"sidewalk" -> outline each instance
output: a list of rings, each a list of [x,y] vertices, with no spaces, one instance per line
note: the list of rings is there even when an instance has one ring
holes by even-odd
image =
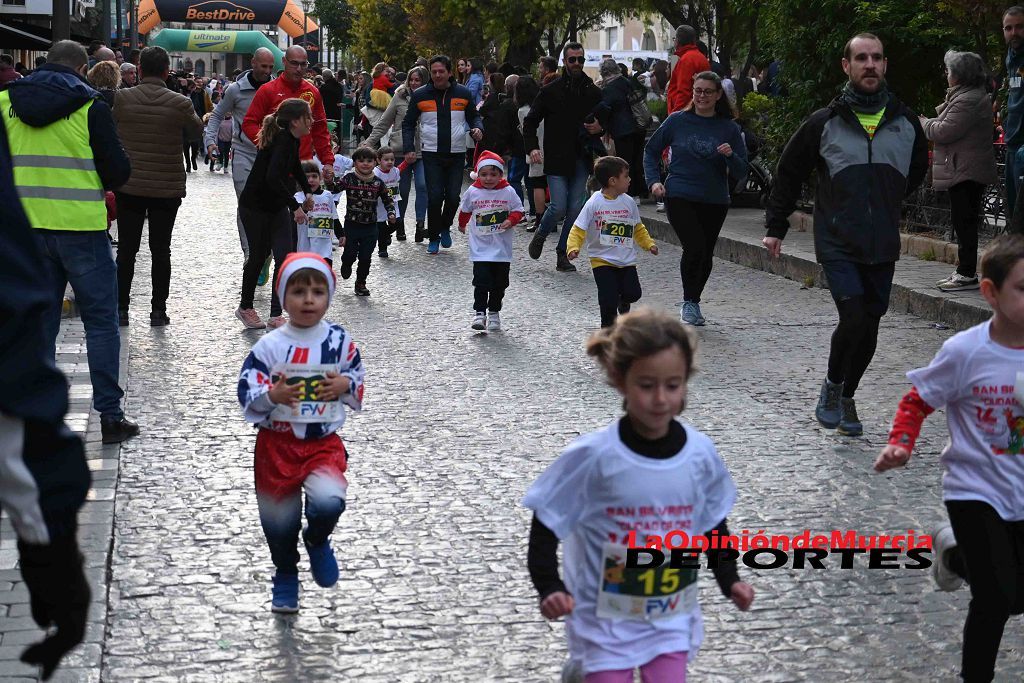
[[[69,385],[69,410],[65,420],[68,426],[84,440],[87,463],[92,475],[92,485],[85,503],[79,514],[79,544],[85,559],[86,573],[92,594],[84,642],[66,656],[50,681],[70,682],[97,682],[101,679],[102,650],[106,625],[109,557],[113,528],[115,491],[118,475],[120,445],[102,445],[98,414],[91,410],[92,390],[89,375],[84,326],[79,318],[62,320],[56,348],[56,365],[66,375]],[[0,618],[0,653],[0,679],[7,681],[38,681],[38,669],[22,663],[19,658],[26,646],[42,639],[44,635],[31,618],[28,594],[17,566],[18,555],[16,537],[6,512],[0,522]],[[128,363],[127,344],[121,344],[120,383],[125,386]]]
[[[783,276],[792,280],[808,283],[813,279],[814,285],[820,287],[826,286],[820,265],[815,260],[810,218],[796,213],[790,220],[793,226],[784,240],[782,258],[771,259],[761,244],[764,233],[764,210],[735,208],[730,211],[716,246],[715,256],[751,268]],[[991,310],[978,290],[950,293],[941,292],[933,285],[950,274],[953,266],[939,261],[925,261],[904,253],[897,265],[889,310],[909,313],[928,320],[939,321],[957,330],[965,329],[987,320],[991,315]],[[665,214],[656,212],[655,204],[644,202],[639,206],[643,221],[655,239],[679,245],[678,240]]]

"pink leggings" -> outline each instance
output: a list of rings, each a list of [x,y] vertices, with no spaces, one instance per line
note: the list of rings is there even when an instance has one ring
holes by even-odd
[[[686,677],[687,653],[682,651],[661,655],[641,666],[640,670],[642,683],[685,683]],[[585,676],[584,683],[633,683],[633,669],[624,669],[622,670],[609,670],[589,673]]]

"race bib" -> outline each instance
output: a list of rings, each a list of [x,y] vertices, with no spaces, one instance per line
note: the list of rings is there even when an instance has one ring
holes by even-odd
[[[600,227],[600,244],[606,246],[619,246],[632,247],[634,226],[632,224],[609,222],[603,222]]]
[[[489,234],[502,231],[499,227],[504,221],[508,220],[509,216],[509,211],[497,211],[489,213],[478,213],[476,217],[476,226],[477,232],[484,234]]]
[[[276,383],[283,372],[287,385],[301,384],[302,389],[299,395],[299,403],[294,407],[286,405],[277,405],[271,415],[271,420],[304,423],[334,422],[339,419],[343,409],[339,400],[331,401],[319,401],[315,400],[317,390],[329,371],[338,372],[338,366],[327,364],[282,364],[272,371],[272,381]]]
[[[333,226],[333,218],[326,217],[311,218],[307,225],[307,235],[309,239],[321,239],[325,238],[329,239],[334,235]]]
[[[399,192],[399,188],[396,186],[388,186],[387,191],[389,195],[393,201],[397,201],[400,199]]]
[[[693,612],[697,605],[697,569],[672,569],[667,561],[657,568],[626,568],[626,547],[607,542],[603,547],[601,587],[598,595],[596,612],[598,617],[610,619],[625,619],[647,621],[669,618]]]

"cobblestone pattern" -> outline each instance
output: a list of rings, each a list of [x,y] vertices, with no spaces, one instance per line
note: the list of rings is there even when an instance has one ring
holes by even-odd
[[[244,331],[231,314],[237,305],[240,270],[230,177],[192,175],[174,236],[171,327],[154,329],[146,325],[149,259],[143,253],[133,296],[129,393],[144,433],[124,446],[117,500],[108,627],[103,663],[103,680],[270,681],[317,680],[402,681],[556,681],[565,652],[562,624],[543,621],[524,566],[529,513],[519,505],[526,487],[575,435],[602,426],[620,415],[620,402],[581,347],[599,320],[594,283],[585,264],[577,275],[555,272],[552,240],[539,263],[525,256],[528,234],[519,234],[501,334],[474,333],[469,327],[473,289],[464,238],[456,233],[454,249],[430,258],[412,241],[392,246],[390,261],[375,260],[368,284],[373,296],[358,299],[342,280],[329,315],[356,335],[367,369],[366,411],[347,422],[343,436],[351,452],[349,504],[333,537],[343,574],[337,588],[318,589],[302,563],[302,612],[294,619],[268,613],[271,566],[256,513],[252,469],[253,430],[244,423],[234,395],[238,367],[261,332]],[[730,521],[733,528],[793,534],[802,530],[922,531],[943,519],[937,455],[945,439],[942,415],[929,419],[910,467],[884,476],[870,472],[898,399],[907,388],[904,372],[928,361],[949,333],[915,317],[894,314],[884,319],[879,351],[858,398],[866,436],[847,440],[817,427],[812,412],[836,315],[827,291],[718,261],[702,305],[710,324],[701,330],[700,374],[695,377],[687,417],[716,441],[741,493]],[[868,570],[864,561],[856,569],[743,571],[758,595],[750,613],[738,613],[705,576],[706,643],[689,670],[693,681],[762,680],[952,679],[958,670],[961,628],[969,595],[936,593],[925,571]],[[674,311],[679,303],[678,248],[664,244],[661,256],[640,258],[643,303]],[[1004,639],[998,673],[1007,681],[1024,675],[1019,627],[1012,621]],[[256,307],[266,316],[268,288],[261,288]]]

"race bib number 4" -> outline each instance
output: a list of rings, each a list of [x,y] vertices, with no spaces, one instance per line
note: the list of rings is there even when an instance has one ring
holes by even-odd
[[[600,244],[607,246],[622,246],[631,247],[633,244],[633,239],[634,225],[623,223],[606,222],[600,225]]]
[[[659,567],[630,569],[625,567],[626,547],[608,543],[603,547],[601,587],[598,596],[596,614],[600,618],[649,621],[674,617],[692,612],[697,607],[697,569],[678,569],[669,567],[667,561]]]
[[[340,401],[319,401],[315,399],[320,384],[326,377],[327,372],[338,372],[337,366],[324,364],[283,364],[272,371],[272,380],[275,384],[283,373],[287,385],[301,384],[298,404],[294,407],[286,405],[277,405],[271,415],[271,420],[305,423],[333,422],[340,418],[342,407]]]
[[[498,211],[489,213],[479,213],[476,217],[476,223],[477,231],[484,234],[488,234],[501,231],[499,226],[509,218],[509,211]]]
[[[333,234],[333,219],[330,217],[319,217],[317,218],[312,218],[307,225],[307,235],[309,239],[320,239],[325,238],[330,239]]]

